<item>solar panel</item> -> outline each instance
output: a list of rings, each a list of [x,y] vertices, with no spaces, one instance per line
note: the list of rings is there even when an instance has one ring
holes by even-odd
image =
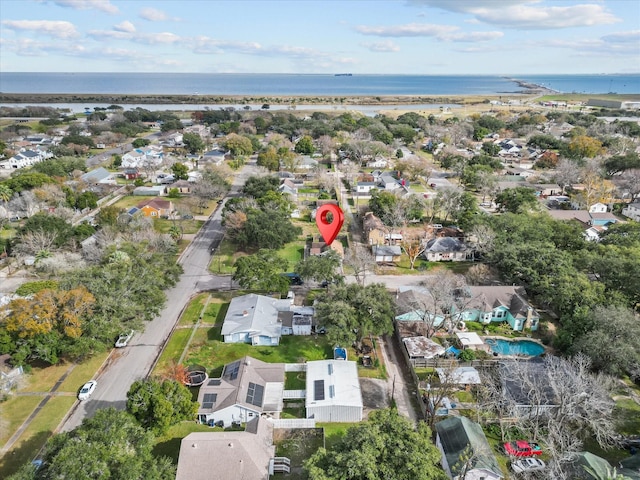
[[[212,386],[217,386],[221,385],[221,380],[219,379],[210,379],[207,384],[207,385]]]
[[[217,394],[213,393],[205,393],[203,399],[202,408],[205,409],[211,409],[216,401],[217,397]]]
[[[237,361],[233,363],[226,366],[224,372],[223,377],[227,377],[231,381],[235,380],[237,378],[240,367],[241,361]]]
[[[250,404],[255,406],[262,407],[263,400],[264,394],[264,386],[250,382],[248,388],[246,402]]]
[[[315,380],[314,383],[314,400],[318,401],[320,400],[324,400],[325,398],[324,385],[324,380]]]

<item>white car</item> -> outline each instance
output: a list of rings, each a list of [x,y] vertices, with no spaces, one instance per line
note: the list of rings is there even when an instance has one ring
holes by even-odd
[[[82,401],[87,400],[88,400],[92,393],[93,393],[97,386],[97,381],[93,380],[91,380],[83,385],[83,386],[80,390],[78,395],[78,399]]]
[[[120,335],[115,343],[115,347],[118,348],[126,347],[128,344],[134,333],[134,330],[132,330],[128,333],[125,333]]]
[[[512,462],[511,466],[513,471],[516,473],[522,473],[528,471],[537,471],[544,470],[546,465],[543,461],[537,458],[523,458],[516,461]]]

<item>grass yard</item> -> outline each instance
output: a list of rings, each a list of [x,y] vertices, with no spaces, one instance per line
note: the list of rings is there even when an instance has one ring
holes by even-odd
[[[59,379],[66,371],[70,365],[66,363],[61,363],[57,365],[49,365],[45,367],[33,367],[31,371],[27,376],[27,385],[21,390],[31,392],[46,392],[50,390]]]
[[[317,423],[316,426],[324,428],[325,440],[325,444],[328,451],[335,445],[343,438],[345,434],[348,429],[355,426],[360,425],[359,423]]]
[[[640,431],[640,406],[631,398],[621,398],[616,401],[616,405],[614,411],[618,432],[623,435],[637,435]]]
[[[192,219],[188,220],[171,220],[167,219],[153,218],[154,229],[159,232],[164,233],[169,233],[170,229],[175,225],[182,229],[182,234],[194,234],[198,232],[204,223],[204,221]]]
[[[5,402],[0,403],[0,421],[5,428],[0,428],[0,445],[4,446],[14,432],[23,424],[26,419],[33,411],[43,398],[40,396],[17,396],[13,395]]]
[[[306,376],[305,372],[285,372],[285,390],[304,390],[306,387]]]
[[[22,465],[34,459],[34,458],[66,414],[75,401],[75,396],[62,396],[51,398],[45,406],[38,414],[13,447],[0,461],[0,478],[6,478],[15,472]],[[42,397],[35,397],[40,401]]]
[[[231,241],[224,239],[216,250],[209,265],[209,271],[222,274],[231,274],[235,271],[234,266],[236,259],[241,256],[246,255],[242,252],[238,252],[235,245]]]
[[[185,326],[194,325],[197,321],[202,310],[208,297],[208,293],[202,293],[193,298],[189,303],[183,312],[179,320],[178,326]]]
[[[255,347],[248,344],[225,344],[219,340],[220,326],[208,329],[199,329],[192,343],[186,358],[186,364],[200,364],[207,368],[210,376],[215,377],[220,374],[224,365],[248,355],[257,359],[271,363],[295,363],[305,361],[332,358],[333,354],[332,349],[325,338],[318,336],[288,336],[282,337],[280,345],[271,347]],[[177,359],[180,355],[167,356],[163,353],[162,360]],[[173,343],[173,337],[169,343]]]
[[[162,372],[171,361],[178,361],[188,341],[191,334],[191,329],[176,329],[173,333],[164,350],[154,370],[154,374]]]
[[[279,256],[285,259],[289,262],[290,271],[294,271],[296,264],[303,259],[304,255],[304,246],[305,246],[303,241],[296,241],[288,244],[278,251],[278,256]]]
[[[77,364],[69,375],[61,385],[58,391],[65,392],[71,392],[75,394],[83,384],[95,377],[96,373],[110,353],[110,350],[97,354],[81,364]]]

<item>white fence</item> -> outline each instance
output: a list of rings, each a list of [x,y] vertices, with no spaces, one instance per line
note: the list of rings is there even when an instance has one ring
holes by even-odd
[[[268,419],[273,425],[274,428],[285,428],[289,429],[304,428],[316,428],[316,423],[315,419]]]
[[[285,366],[285,372],[305,372],[306,370],[306,364],[302,363],[298,363],[292,364],[286,363]]]
[[[288,399],[305,399],[306,397],[306,390],[284,390],[283,393],[283,399],[287,400]]]

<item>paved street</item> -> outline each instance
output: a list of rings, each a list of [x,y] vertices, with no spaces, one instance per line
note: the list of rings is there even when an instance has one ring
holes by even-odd
[[[146,324],[144,332],[136,333],[128,347],[112,351],[97,379],[98,387],[90,400],[76,403],[71,414],[61,428],[64,432],[79,426],[83,419],[94,415],[96,411],[103,408],[114,407],[121,409],[125,407],[127,392],[134,381],[146,377],[152,368],[162,346],[169,336],[182,310],[187,304],[190,297],[202,290],[229,288],[229,277],[217,277],[210,274],[208,268],[211,257],[211,246],[219,243],[222,236],[221,218],[222,206],[221,204],[212,215],[182,255],[179,261],[183,267],[184,272],[179,281],[173,288],[167,291],[167,301],[165,307],[158,317]],[[258,171],[254,165],[247,164],[235,179],[230,195],[237,195],[246,178]]]

